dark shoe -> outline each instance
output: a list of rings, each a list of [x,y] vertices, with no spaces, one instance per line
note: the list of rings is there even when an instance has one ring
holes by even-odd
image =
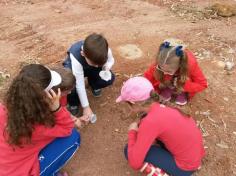
[[[77,106],[70,106],[70,104],[67,108],[68,110],[73,116],[77,116],[79,113],[79,107]]]
[[[102,93],[101,89],[92,89],[92,93],[94,97],[100,97],[101,95],[101,91]]]

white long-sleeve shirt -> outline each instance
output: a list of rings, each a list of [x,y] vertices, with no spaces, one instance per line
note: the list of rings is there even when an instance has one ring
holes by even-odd
[[[70,56],[72,68],[72,72],[76,79],[76,90],[80,100],[81,106],[84,108],[89,106],[89,103],[88,98],[86,93],[85,84],[84,74],[83,67],[76,59],[73,55],[74,54],[70,53]],[[113,57],[111,49],[109,47],[108,52],[108,57],[107,61],[104,65],[106,68],[110,70],[114,64],[114,57]]]

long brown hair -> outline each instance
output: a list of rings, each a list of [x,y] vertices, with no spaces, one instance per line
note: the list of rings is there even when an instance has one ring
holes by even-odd
[[[156,65],[160,64],[157,62],[163,62],[164,60],[167,62],[171,62],[171,60],[173,57],[179,57],[179,68],[175,76],[177,79],[177,87],[183,87],[187,79],[188,73],[188,59],[186,54],[183,50],[183,52],[181,56],[177,56],[176,53],[175,47],[171,46],[165,47],[164,48],[162,43],[159,48],[159,49],[156,60]],[[165,84],[164,75],[164,74],[161,70],[157,69],[156,70],[154,73],[154,77],[162,83]]]
[[[35,124],[36,125],[43,125],[51,127],[54,126],[55,122],[54,115],[49,109],[49,105],[46,100],[46,95],[44,90],[48,85],[51,79],[51,75],[49,70],[43,66],[39,64],[32,64],[25,66],[15,78],[11,84],[9,90],[7,91],[5,103],[8,111],[8,116],[7,123],[5,131],[7,136],[7,140],[10,145],[14,145],[19,146],[26,143],[30,143]]]

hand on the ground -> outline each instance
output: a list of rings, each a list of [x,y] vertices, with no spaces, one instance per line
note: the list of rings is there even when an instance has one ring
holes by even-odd
[[[85,118],[88,123],[89,119],[89,116],[90,118],[93,113],[90,107],[88,106],[89,107],[85,107],[83,110],[83,116],[87,116],[87,118]]]
[[[71,117],[73,121],[76,128],[81,128],[82,127],[82,123],[80,119],[72,115],[71,116]]]
[[[132,122],[134,123],[131,123],[128,129],[128,131],[133,130],[138,131],[138,123],[136,122]]]
[[[87,124],[89,122],[90,118],[88,115],[84,115],[78,118],[83,122],[85,122]]]
[[[58,109],[60,105],[61,91],[59,87],[57,93],[55,93],[52,89],[48,91],[45,91],[47,95],[47,96],[49,99],[49,106],[52,112],[53,111],[54,111]]]

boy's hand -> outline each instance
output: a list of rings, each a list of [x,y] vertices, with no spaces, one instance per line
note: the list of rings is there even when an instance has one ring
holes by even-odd
[[[82,116],[78,118],[81,120],[81,121],[86,123],[87,124],[88,123],[90,119],[89,116],[85,115]]]
[[[85,107],[83,110],[83,116],[86,116],[88,118],[85,118],[88,123],[89,119],[89,118],[93,113],[90,107],[88,106],[89,107]]]
[[[105,65],[104,65],[102,69],[102,70],[107,71],[111,70]]]
[[[48,102],[49,104],[49,108],[50,106],[51,111],[53,111],[57,110],[60,106],[61,91],[59,87],[57,93],[55,93],[52,89],[48,91],[45,91],[48,98],[49,98],[49,102]]]

